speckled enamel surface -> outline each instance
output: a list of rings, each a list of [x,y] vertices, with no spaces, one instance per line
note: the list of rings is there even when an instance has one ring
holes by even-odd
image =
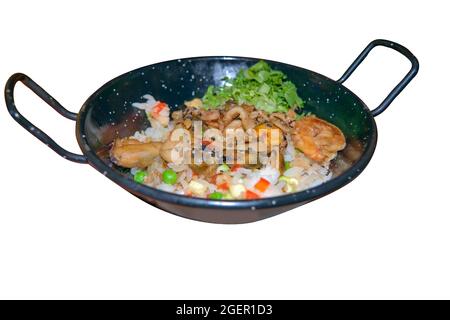
[[[99,140],[99,131],[115,130],[115,136],[127,136],[148,125],[142,112],[132,107],[133,102],[142,101],[143,94],[151,94],[157,99],[167,102],[173,110],[179,108],[185,100],[202,96],[209,85],[220,85],[225,77],[234,77],[239,69],[247,67],[258,61],[257,59],[224,57],[208,57],[204,58],[179,59],[142,68],[128,73],[111,81],[94,94],[80,112],[88,112],[85,130],[88,134],[88,140],[90,147],[95,147]],[[347,136],[356,137],[366,139],[370,134],[369,118],[370,114],[361,101],[345,87],[323,76],[301,68],[270,61],[271,66],[286,73],[289,79],[297,85],[299,94],[305,101],[305,111],[309,111],[339,126]],[[110,143],[105,141],[101,143]]]
[[[162,209],[181,216],[202,221],[222,223],[242,223],[256,221],[281,213],[318,198],[341,187],[359,175],[372,156],[376,142],[376,128],[374,120],[369,110],[359,98],[341,84],[324,76],[305,69],[273,61],[266,60],[272,67],[285,73],[291,81],[297,85],[299,95],[305,100],[305,111],[313,113],[339,126],[347,138],[354,138],[365,142],[365,150],[359,161],[347,172],[318,187],[280,197],[247,201],[219,201],[187,197],[161,191],[136,183],[111,164],[105,151],[107,147],[115,138],[128,136],[139,130],[146,128],[149,124],[144,113],[130,105],[134,102],[142,101],[142,95],[151,94],[157,99],[167,102],[175,111],[187,100],[202,96],[209,85],[220,85],[225,77],[234,77],[239,70],[255,63],[260,59],[236,57],[200,57],[168,61],[133,70],[112,80],[104,85],[87,100],[80,111],[77,123],[78,141],[90,164],[107,177],[145,201]]]

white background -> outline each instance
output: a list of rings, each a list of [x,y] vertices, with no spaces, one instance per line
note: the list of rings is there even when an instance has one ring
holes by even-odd
[[[71,3],[60,1],[5,1],[0,6],[0,33],[1,39],[0,88],[12,73],[20,71],[29,75],[71,111],[77,111],[88,96],[106,81],[124,72],[145,65],[174,58],[201,55],[236,55],[261,57],[302,66],[337,79],[365,46],[373,39],[386,38],[403,44],[417,56],[421,64],[419,74],[386,111],[376,119],[379,129],[379,142],[373,160],[359,178],[344,188],[322,199],[273,218],[248,225],[215,225],[182,219],[154,208],[132,196],[89,167],[64,160],[17,125],[9,116],[3,103],[0,109],[1,173],[0,180],[0,298],[351,298],[450,298],[449,147],[449,45],[445,31],[450,29],[445,1],[410,2],[378,1],[369,4],[358,1],[272,1],[268,2],[236,1],[165,1],[159,3],[146,1]],[[394,51],[378,47],[346,84],[370,106],[375,107],[410,68],[409,61]],[[62,145],[73,151],[79,152],[74,135],[74,123],[61,117],[20,85],[16,91],[16,102],[22,113]]]

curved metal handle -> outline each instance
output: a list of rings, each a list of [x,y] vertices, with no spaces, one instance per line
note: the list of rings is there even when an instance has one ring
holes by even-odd
[[[24,74],[20,73],[16,73],[9,78],[5,86],[5,99],[8,110],[13,119],[29,132],[61,156],[66,159],[79,163],[87,163],[87,158],[83,155],[73,153],[66,150],[60,146],[51,138],[37,127],[20,114],[15,105],[14,98],[14,89],[17,82],[20,81],[55,110],[63,116],[71,120],[77,120],[77,114],[71,112],[66,109],[42,88],[30,78]]]
[[[371,42],[361,53],[345,72],[342,76],[337,82],[342,83],[346,81],[360,64],[367,56],[371,50],[377,46],[382,46],[387,47],[393,49],[402,54],[409,59],[412,65],[411,69],[406,75],[388,95],[382,102],[378,107],[371,111],[372,115],[376,116],[382,113],[408,84],[416,75],[419,69],[419,63],[417,59],[408,49],[401,45],[392,41],[380,39],[378,39]]]

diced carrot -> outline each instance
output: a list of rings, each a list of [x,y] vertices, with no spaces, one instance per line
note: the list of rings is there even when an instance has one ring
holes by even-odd
[[[271,183],[267,180],[263,178],[259,178],[261,179],[255,184],[255,188],[259,191],[261,192],[265,192],[270,185]]]
[[[250,200],[255,199],[259,199],[260,197],[259,195],[254,192],[253,192],[249,190],[247,190],[245,196],[246,194],[246,199]]]
[[[225,182],[226,183],[224,183],[217,185],[217,188],[223,190],[228,190],[229,188],[229,184]]]
[[[216,181],[218,174],[213,174],[215,175],[211,176],[210,181],[212,184],[216,184]]]
[[[235,164],[231,167],[231,171],[234,172],[238,170],[238,169],[242,167],[240,164]]]
[[[202,144],[203,146],[207,146],[212,143],[212,141],[206,140],[202,140]]]
[[[156,116],[168,105],[165,103],[160,101],[159,100],[153,108],[152,111],[152,115]]]

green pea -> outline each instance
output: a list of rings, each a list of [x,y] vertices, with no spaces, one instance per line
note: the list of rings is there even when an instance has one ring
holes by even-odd
[[[210,194],[209,197],[211,199],[219,200],[223,198],[223,194],[220,192],[214,192]]]
[[[177,181],[177,174],[174,170],[170,169],[168,169],[164,171],[162,175],[162,179],[164,183],[171,185],[175,184]]]
[[[134,181],[138,183],[143,183],[148,174],[146,171],[140,170],[136,172],[134,176]]]

